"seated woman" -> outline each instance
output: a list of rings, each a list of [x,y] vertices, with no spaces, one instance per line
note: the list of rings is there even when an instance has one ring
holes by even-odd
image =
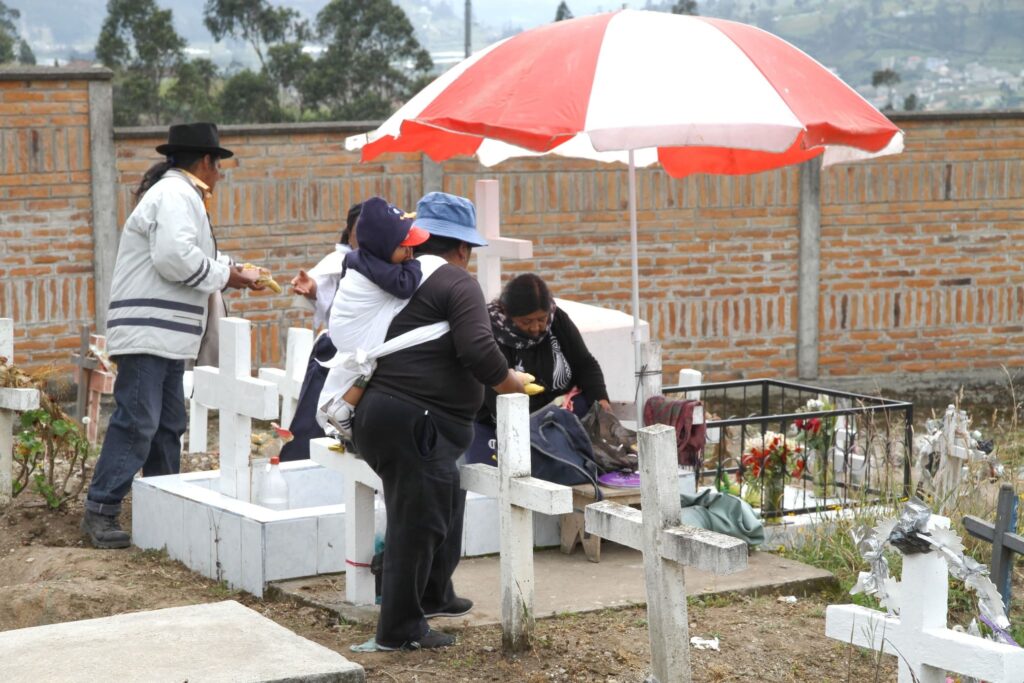
[[[554,299],[543,279],[534,274],[522,274],[508,282],[499,298],[488,306],[494,335],[511,368],[535,376],[534,382],[544,387],[544,391],[530,397],[530,413],[535,412],[560,396],[571,395],[571,409],[579,417],[583,417],[595,401],[610,410],[604,377],[599,365],[587,348],[578,329],[566,313],[556,307]],[[496,394],[488,388],[485,393],[485,402],[477,418],[474,441],[466,456],[467,462],[487,462],[493,464],[496,408]]]

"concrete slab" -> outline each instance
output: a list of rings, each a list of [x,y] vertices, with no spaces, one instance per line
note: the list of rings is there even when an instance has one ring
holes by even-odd
[[[535,614],[539,619],[559,614],[597,611],[602,609],[646,604],[642,553],[605,540],[600,563],[590,563],[580,549],[568,556],[555,549],[535,552]],[[762,593],[787,595],[806,595],[836,585],[836,578],[829,572],[769,553],[754,551],[749,556],[747,570],[731,575],[718,576],[689,567],[685,569],[687,594],[696,597],[713,595]],[[453,580],[459,593],[475,601],[474,609],[468,616],[443,621],[454,626],[480,626],[500,623],[499,561],[496,556],[462,558]],[[376,615],[372,609],[354,609],[344,603],[344,575],[332,575],[274,583],[275,589],[299,601],[331,610],[349,621],[375,621]]]
[[[366,676],[361,666],[324,647],[302,637],[234,601],[173,608],[0,632],[0,655],[5,683],[56,681],[80,683],[109,680],[149,683],[188,681],[192,683],[241,682],[258,683],[362,683]]]

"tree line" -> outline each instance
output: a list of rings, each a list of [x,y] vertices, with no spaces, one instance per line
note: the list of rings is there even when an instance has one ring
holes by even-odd
[[[4,64],[15,63],[30,65],[36,64],[36,59],[31,48],[25,40],[19,37],[15,21],[21,17],[18,9],[8,7],[4,2],[0,0],[0,63]]]
[[[430,57],[414,37],[413,28],[403,10],[389,0],[331,0],[310,24],[291,8],[271,5],[267,0],[206,0],[203,22],[217,42],[231,37],[250,45],[260,66],[231,73],[220,72],[209,58],[185,58],[186,41],[174,30],[171,9],[160,9],[154,0],[108,0],[107,12],[96,47],[97,60],[114,71],[114,112],[116,125],[164,124],[182,120],[215,120],[225,123],[261,123],[334,119],[349,120],[384,118],[424,83],[433,64]],[[318,55],[304,47],[313,42],[323,46]]]
[[[203,12],[204,24],[217,42],[233,37],[254,49],[259,67],[222,71],[208,58],[187,56],[187,41],[174,29],[172,9],[161,9],[154,0],[107,0],[106,13],[95,48],[96,60],[112,70],[115,126],[159,125],[188,120],[210,120],[226,123],[266,123],[292,121],[381,119],[387,116],[428,81],[433,62],[414,36],[412,25],[402,9],[389,0],[331,0],[310,23],[291,8],[273,5],[267,0],[206,0]],[[21,14],[0,1],[0,62],[36,63],[26,42],[19,38],[15,22]],[[308,50],[310,44],[320,45],[319,51]]]

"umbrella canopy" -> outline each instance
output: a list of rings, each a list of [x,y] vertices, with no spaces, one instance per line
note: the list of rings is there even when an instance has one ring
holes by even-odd
[[[386,152],[424,152],[437,162],[456,156],[475,156],[487,166],[512,158],[553,153],[575,158],[628,162],[635,367],[640,374],[639,295],[635,186],[635,167],[660,163],[667,173],[678,178],[694,173],[747,174],[778,168],[822,155],[824,165],[902,152],[903,133],[882,114],[826,68],[784,40],[755,27],[724,20],[647,11],[623,10],[544,25],[501,41],[464,60],[423,89],[376,130],[347,139],[348,149],[361,149],[364,162]],[[637,386],[637,425],[641,424],[643,394]]]
[[[742,174],[769,170],[825,154],[824,164],[862,159],[902,151],[902,133],[890,121],[830,71],[787,42],[760,29],[731,21],[647,11],[623,10],[540,26],[495,44],[461,62],[425,88],[375,131],[349,139],[349,148],[361,147],[364,162],[386,152],[423,151],[437,161],[460,155],[475,155],[487,166],[512,157],[549,153],[608,161],[627,161],[625,151],[634,150],[637,166],[659,163],[674,178],[694,173]]]

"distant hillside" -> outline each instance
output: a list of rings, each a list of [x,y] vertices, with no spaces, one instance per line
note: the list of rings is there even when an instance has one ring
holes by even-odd
[[[871,83],[872,72],[887,67],[899,73],[902,82],[894,87],[896,109],[913,91],[927,108],[963,109],[1021,107],[1021,79],[1024,69],[1024,3],[1019,0],[862,0],[772,0],[753,2],[730,0],[708,0],[700,5],[701,14],[753,23],[788,40],[824,64],[836,70],[841,77],[865,95],[875,96]],[[889,93],[879,93],[873,100],[883,105]]]

